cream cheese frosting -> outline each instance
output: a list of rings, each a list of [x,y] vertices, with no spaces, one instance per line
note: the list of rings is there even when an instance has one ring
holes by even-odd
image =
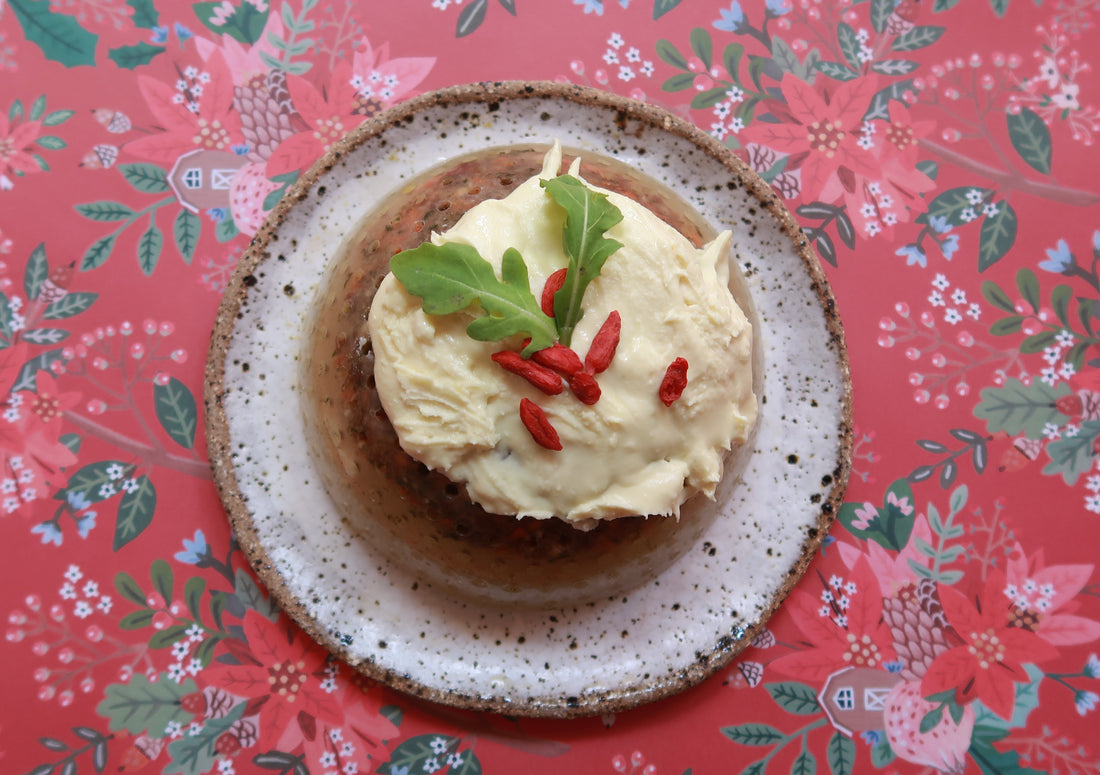
[[[597,377],[603,395],[595,405],[584,405],[568,390],[550,397],[497,365],[490,356],[508,345],[519,350],[519,342],[481,342],[468,337],[465,327],[480,312],[474,308],[446,315],[428,315],[392,274],[386,275],[368,314],[377,390],[385,411],[406,453],[465,487],[470,498],[491,513],[541,518],[558,517],[585,529],[600,520],[636,515],[679,515],[680,506],[697,492],[713,497],[728,451],[748,438],[758,411],[752,388],[751,325],[729,291],[730,232],[723,232],[701,249],[630,198],[597,188],[624,214],[605,236],[623,243],[588,287],[583,300],[584,315],[574,331],[571,346],[583,358],[593,337],[613,310],[621,314],[621,338],[611,366]],[[550,274],[569,264],[561,243],[565,213],[539,184],[559,171],[563,152],[557,143],[545,156],[542,171],[504,198],[474,205],[447,233],[430,235],[434,244],[461,243],[475,247],[500,276],[501,257],[511,247],[524,257],[536,298]],[[559,434],[562,451],[539,447],[521,421],[517,407],[524,396],[539,404]],[[680,356],[688,361],[688,383],[680,399],[666,407],[657,394],[668,365]],[[578,159],[569,172],[579,178]]]

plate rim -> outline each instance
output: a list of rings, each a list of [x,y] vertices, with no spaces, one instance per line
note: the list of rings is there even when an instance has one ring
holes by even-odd
[[[833,293],[815,251],[778,194],[729,148],[688,121],[662,107],[590,87],[553,81],[499,81],[451,86],[418,95],[374,115],[332,146],[292,185],[261,226],[237,264],[218,307],[204,370],[204,425],[213,480],[239,544],[250,566],[285,613],[317,643],[365,676],[412,696],[467,710],[499,712],[512,716],[565,719],[620,712],[675,695],[704,681],[748,647],[798,583],[821,546],[841,506],[851,473],[854,442],[852,384],[845,336]],[[238,314],[246,302],[253,272],[272,255],[269,247],[289,213],[346,154],[399,122],[410,123],[415,115],[431,107],[485,103],[491,111],[494,102],[547,98],[612,109],[622,121],[637,120],[689,142],[728,169],[777,223],[803,263],[825,317],[826,328],[842,381],[841,410],[837,426],[838,439],[832,487],[820,503],[816,524],[807,530],[798,555],[756,621],[736,640],[724,635],[712,650],[675,676],[676,681],[641,681],[629,690],[604,691],[593,701],[564,698],[556,704],[518,703],[505,696],[483,696],[436,688],[350,653],[349,648],[330,636],[288,586],[260,540],[238,482],[232,459],[228,417],[223,402],[227,360]]]

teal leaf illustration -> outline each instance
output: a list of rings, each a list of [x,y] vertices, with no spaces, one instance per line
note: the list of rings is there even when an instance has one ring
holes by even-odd
[[[488,4],[488,0],[475,0],[465,7],[460,13],[457,21],[455,34],[457,38],[464,37],[473,33],[480,27],[486,16]]]
[[[62,349],[59,348],[40,353],[22,366],[9,392],[32,391],[36,390],[36,375],[39,370],[49,371],[51,364],[62,359]]]
[[[917,61],[896,59],[874,61],[871,67],[872,71],[880,74],[893,76],[909,74],[921,66]]]
[[[882,89],[873,96],[863,117],[864,121],[881,120],[889,120],[889,104],[892,100],[904,103],[903,96],[906,92],[912,91],[913,79],[905,79],[893,83],[889,86]]]
[[[1052,143],[1049,129],[1039,114],[1024,106],[1019,113],[1006,113],[1009,136],[1015,150],[1026,163],[1036,170],[1047,175],[1051,173]]]
[[[801,63],[797,56],[786,41],[779,37],[772,37],[772,57],[780,66],[784,71],[798,75],[801,69]]]
[[[162,771],[165,775],[201,775],[213,769],[218,757],[215,746],[219,737],[228,730],[243,714],[247,703],[242,701],[235,706],[223,717],[206,719],[197,734],[188,734],[168,744],[169,758]]]
[[[23,333],[23,340],[35,345],[51,345],[56,344],[69,337],[70,332],[64,329],[52,328],[39,328],[28,330]]]
[[[48,126],[54,126],[59,125],[70,119],[75,113],[73,110],[57,110],[46,115],[43,119],[43,125]]]
[[[509,13],[513,16],[517,15],[515,4],[515,0],[498,0],[499,4]]]
[[[734,726],[722,727],[720,730],[723,735],[734,742],[744,745],[759,746],[772,745],[783,740],[785,736],[777,729],[769,725],[758,723],[746,723]]]
[[[934,13],[940,13],[949,10],[957,5],[960,0],[934,0],[932,8]]]
[[[672,10],[680,4],[683,0],[654,0],[653,13],[653,18],[655,21]]]
[[[813,775],[816,771],[816,759],[808,749],[803,749],[796,758],[791,769],[791,775]]]
[[[37,299],[42,284],[49,275],[49,268],[44,243],[39,243],[32,251],[28,259],[24,272],[24,288],[27,299],[32,300]]]
[[[153,220],[153,216],[150,216],[150,225],[140,238],[137,247],[137,254],[140,267],[144,275],[151,276],[159,260],[163,246],[163,234]]]
[[[1005,432],[1011,436],[1023,433],[1030,439],[1041,439],[1044,426],[1048,423],[1058,423],[1063,416],[1055,406],[1058,399],[1070,393],[1070,386],[1064,382],[1053,388],[1037,379],[1027,386],[1017,379],[1009,378],[1002,387],[984,388],[980,394],[981,400],[974,410],[974,415],[985,422],[989,433]]]
[[[983,202],[992,192],[987,189],[969,186],[963,186],[946,190],[933,199],[928,206],[926,216],[921,216],[920,221],[925,223],[929,217],[939,216],[944,218],[952,225],[959,226],[968,222],[962,218],[964,211],[980,209],[980,202],[976,204],[970,200],[980,198]]]
[[[50,0],[9,0],[9,4],[27,39],[39,47],[46,58],[58,62],[67,67],[94,66],[98,36],[84,29],[74,17],[52,12]]]
[[[1043,470],[1044,475],[1052,475],[1061,474],[1066,484],[1072,487],[1080,477],[1091,469],[1095,460],[1093,447],[1100,433],[1100,420],[1090,420],[1082,423],[1077,436],[1068,436],[1049,442],[1047,449],[1050,461]]]
[[[154,45],[143,41],[136,44],[117,47],[109,50],[108,57],[123,69],[133,70],[140,66],[147,65],[157,56],[165,52],[167,47]]]
[[[382,764],[376,772],[382,775],[397,775],[397,773],[418,773],[431,768],[424,766],[431,759],[441,758],[459,744],[459,739],[434,733],[414,736],[404,741],[393,750],[388,761]]]
[[[133,467],[118,460],[105,460],[86,465],[79,469],[69,478],[67,486],[55,496],[59,500],[63,500],[71,494],[76,494],[93,504],[116,496],[120,490],[119,484],[126,471]]]
[[[1012,207],[1005,200],[996,204],[998,210],[995,215],[987,216],[983,219],[980,233],[978,270],[984,271],[1003,258],[1015,243],[1017,231],[1017,217]]]
[[[885,31],[889,17],[893,10],[895,4],[893,0],[871,0],[870,18],[873,29],[880,34]]]
[[[38,138],[37,143],[43,148],[50,150],[59,150],[67,147],[66,141],[58,137],[50,135],[46,135]]]
[[[846,66],[835,62],[822,60],[817,63],[817,67],[818,71],[830,78],[835,80],[846,81],[854,80],[859,76],[858,72]]]
[[[817,713],[821,710],[816,697],[816,692],[811,686],[797,682],[780,682],[765,685],[765,688],[774,701],[787,712],[799,715],[809,715]]]
[[[151,736],[161,737],[169,723],[174,721],[181,724],[189,723],[193,718],[193,714],[183,709],[180,704],[183,697],[198,691],[198,686],[193,679],[188,678],[179,683],[163,675],[155,682],[151,682],[144,674],[135,673],[127,683],[117,683],[108,685],[105,690],[105,697],[96,708],[97,715],[107,717],[111,731],[125,730],[133,734],[139,734],[147,730]]]
[[[225,243],[235,238],[240,233],[236,226],[234,220],[230,214],[226,214],[217,224],[215,231],[216,239],[220,242]]]
[[[1004,17],[1007,12],[1010,0],[990,0],[990,5],[996,16],[1000,17]]]
[[[113,549],[117,551],[135,539],[151,524],[156,506],[156,491],[152,482],[145,474],[135,479],[136,487],[124,491],[119,506],[113,544]]]
[[[871,748],[871,761],[873,766],[878,769],[882,769],[894,762],[896,756],[888,740],[884,735],[881,740]]]
[[[271,621],[276,621],[280,612],[274,601],[266,597],[257,585],[248,572],[242,569],[238,569],[235,576],[235,594],[238,600],[247,609],[253,609]]]
[[[195,398],[189,388],[181,381],[172,376],[166,385],[154,385],[154,400],[156,414],[163,428],[176,443],[188,449],[193,449],[198,421],[197,406]]]
[[[222,8],[223,4],[218,0],[195,3],[192,9],[198,19],[209,29],[217,35],[228,35],[238,41],[250,45],[256,43],[260,38],[266,25],[269,14],[268,4],[262,4],[265,10],[259,11],[260,3],[244,2],[236,6],[233,12],[227,17],[215,15],[215,10]]]
[[[201,232],[201,219],[196,215],[185,209],[181,209],[174,220],[173,227],[173,235],[176,246],[181,256],[187,264],[191,263]]]
[[[86,271],[97,268],[107,261],[110,256],[114,246],[116,237],[112,234],[104,237],[96,241],[86,252],[82,258],[80,266],[82,271]]]
[[[858,70],[860,66],[859,54],[861,45],[856,32],[849,24],[842,22],[838,25],[837,32],[837,36],[841,51],[850,69]]]
[[[896,38],[892,45],[893,51],[911,51],[926,47],[936,42],[945,32],[947,28],[940,26],[917,26]]]
[[[849,775],[853,770],[856,754],[856,746],[852,739],[837,731],[831,737],[827,747],[827,755],[830,772],[834,775]]]
[[[72,317],[89,309],[98,298],[98,294],[90,292],[70,292],[63,297],[50,304],[43,313],[43,318],[52,320]]]
[[[131,186],[144,193],[155,193],[166,192],[170,190],[167,180],[167,172],[162,168],[150,163],[119,164],[118,169]]]
[[[36,98],[32,105],[29,115],[30,120],[34,121],[40,119],[45,110],[46,102],[46,95],[43,94]]]
[[[135,211],[129,206],[123,203],[106,200],[74,205],[74,209],[82,216],[93,221],[108,222],[125,220],[133,216]]]
[[[713,49],[713,45],[711,37],[708,31],[701,27],[694,27],[689,36],[690,45],[695,55],[703,62],[705,70],[709,70],[712,64]]]
[[[145,29],[151,29],[156,26],[159,18],[158,13],[154,7],[153,0],[127,0],[127,5],[134,9],[131,20],[135,26]]]

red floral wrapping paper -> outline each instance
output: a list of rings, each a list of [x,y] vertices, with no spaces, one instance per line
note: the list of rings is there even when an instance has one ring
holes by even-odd
[[[1096,0],[873,0],[833,3],[814,0],[412,0],[402,3],[236,0],[190,3],[159,0],[8,0],[0,9],[0,522],[4,552],[0,605],[5,616],[0,771],[41,775],[109,772],[220,773],[645,773],[1092,772],[1100,769],[1097,739],[1100,650],[1100,464],[1100,170]],[[288,186],[336,139],[379,110],[426,89],[509,77],[579,82],[664,105],[735,148],[785,199],[825,263],[847,331],[855,393],[855,473],[835,528],[801,584],[746,653],[707,682],[672,699],[618,716],[566,722],[519,720],[430,706],[359,678],[292,626],[248,571],[209,478],[201,420],[202,366],[219,295],[248,240]]]

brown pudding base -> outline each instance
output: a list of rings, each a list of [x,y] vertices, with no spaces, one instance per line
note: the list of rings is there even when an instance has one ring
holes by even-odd
[[[445,231],[478,201],[503,197],[540,170],[546,147],[498,148],[455,160],[412,180],[366,219],[332,269],[318,296],[303,364],[303,402],[312,448],[328,490],[348,528],[418,579],[465,597],[533,607],[561,607],[621,594],[655,577],[699,541],[716,516],[752,445],[747,443],[727,463],[727,472],[715,503],[698,496],[683,507],[680,519],[663,517],[624,518],[603,522],[586,533],[559,519],[518,518],[488,513],[469,500],[464,488],[405,454],[379,400],[373,378],[373,356],[366,316],[393,254],[419,245],[434,231]],[[698,247],[714,235],[689,206],[665,188],[616,161],[585,153],[580,174],[592,184],[630,196],[680,231]],[[734,270],[730,288],[756,328],[751,305],[742,277]]]

